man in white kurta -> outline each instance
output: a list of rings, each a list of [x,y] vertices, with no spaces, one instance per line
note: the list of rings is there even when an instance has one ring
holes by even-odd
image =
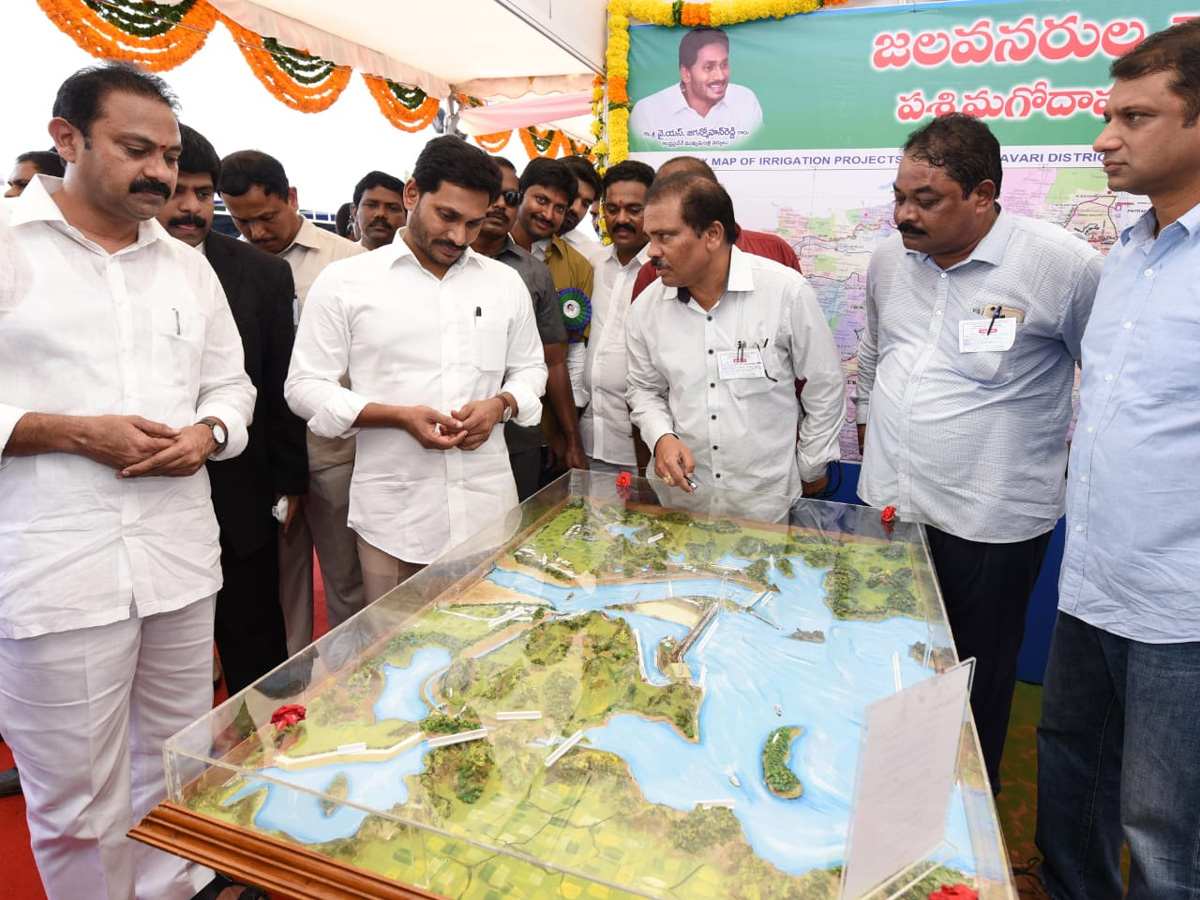
[[[256,393],[244,370],[240,337],[218,280],[205,258],[172,237],[154,220],[174,188],[181,141],[168,90],[159,80],[119,64],[76,73],[60,88],[49,130],[67,166],[64,180],[40,175],[19,198],[0,204],[0,653],[0,728],[20,767],[33,850],[48,900],[187,900],[212,873],[128,839],[125,833],[165,797],[162,750],[165,739],[212,708],[213,597],[221,585],[218,534],[204,461],[235,456],[244,448]]]
[[[500,172],[482,152],[452,137],[429,142],[404,192],[410,211],[408,226],[393,245],[330,266],[315,282],[299,327],[285,393],[291,406],[317,435],[358,435],[349,520],[359,538],[368,600],[372,600],[518,503],[501,424],[510,419],[527,426],[539,422],[547,372],[528,292],[517,272],[468,248],[500,186]],[[348,372],[351,389],[338,384],[340,373]]]
[[[655,474],[677,489],[666,505],[693,505],[694,484],[702,490],[725,489],[727,511],[750,518],[772,519],[786,511],[795,497],[825,489],[827,464],[838,458],[838,434],[845,415],[844,382],[837,348],[813,292],[800,274],[773,261],[743,253],[732,245],[737,233],[731,200],[721,186],[700,176],[680,176],[654,185],[647,197],[645,227],[651,239],[649,253],[661,275],[631,306],[626,325],[631,417],[654,456]],[[795,379],[807,379],[803,420],[794,388]]]

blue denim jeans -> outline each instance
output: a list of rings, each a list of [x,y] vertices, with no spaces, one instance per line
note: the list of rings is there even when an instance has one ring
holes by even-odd
[[[1036,843],[1043,856],[1042,880],[1053,900],[1119,900],[1124,892],[1119,865],[1121,846],[1127,842],[1131,853],[1129,896],[1133,900],[1200,900],[1200,643],[1148,644],[1119,637],[1060,612],[1056,623],[1045,682],[1042,717],[1038,729],[1038,813]]]

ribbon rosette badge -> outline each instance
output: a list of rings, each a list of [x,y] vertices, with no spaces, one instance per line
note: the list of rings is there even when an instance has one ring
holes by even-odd
[[[895,521],[897,513],[896,507],[889,505],[882,510],[881,515],[881,521],[886,524],[889,524]]]
[[[590,320],[591,312],[591,305],[587,294],[577,288],[571,287],[566,287],[557,292],[563,321],[568,330],[579,332],[585,328]]]
[[[297,725],[306,718],[306,709],[303,705],[295,704],[286,704],[278,708],[272,713],[271,722],[279,732]]]

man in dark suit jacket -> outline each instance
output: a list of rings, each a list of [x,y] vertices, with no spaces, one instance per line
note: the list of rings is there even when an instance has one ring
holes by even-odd
[[[215,637],[230,694],[242,689],[287,658],[283,614],[279,603],[278,526],[272,509],[281,496],[288,499],[284,528],[291,526],[309,477],[304,422],[289,411],[282,393],[294,339],[293,310],[294,289],[291,269],[285,260],[211,230],[220,158],[205,137],[181,123],[182,150],[175,192],[158,219],[171,235],[204,252],[222,284],[243,342],[246,371],[258,391],[246,450],[233,460],[207,463],[213,503],[220,530],[224,584],[216,599]]]

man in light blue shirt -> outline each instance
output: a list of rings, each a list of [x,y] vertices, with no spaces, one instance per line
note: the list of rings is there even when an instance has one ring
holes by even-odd
[[[1083,344],[1081,412],[1069,461],[1066,544],[1060,583],[1060,610],[1050,654],[1039,734],[1039,798],[1037,843],[1044,856],[1041,879],[1054,900],[1121,897],[1124,892],[1119,864],[1123,842],[1131,849],[1129,897],[1194,898],[1200,893],[1200,535],[1195,528],[1200,484],[1200,110],[1200,19],[1159,32],[1111,65],[1115,82],[1095,150],[1102,153],[1110,190],[1149,195],[1154,208],[1124,232],[1108,256]]]

